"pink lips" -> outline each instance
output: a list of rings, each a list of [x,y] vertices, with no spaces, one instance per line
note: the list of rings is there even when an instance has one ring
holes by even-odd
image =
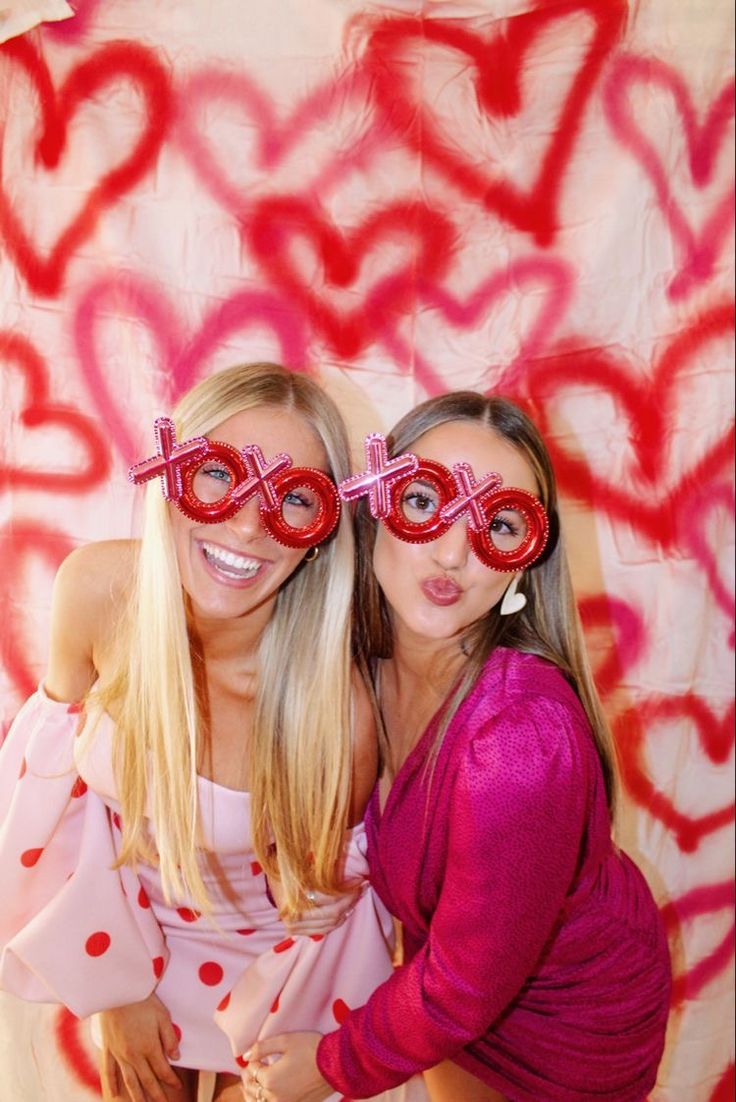
[[[448,606],[457,602],[462,595],[463,591],[454,581],[444,576],[438,576],[427,579],[421,583],[421,589],[425,596],[433,603],[440,606]]]

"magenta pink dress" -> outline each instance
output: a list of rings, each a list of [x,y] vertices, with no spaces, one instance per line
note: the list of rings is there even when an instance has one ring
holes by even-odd
[[[514,1102],[642,1102],[654,1084],[663,1047],[671,984],[669,955],[658,911],[643,877],[631,861],[612,846],[602,773],[587,720],[575,693],[555,667],[535,657],[499,647],[451,723],[440,751],[429,800],[423,770],[434,732],[431,724],[397,775],[382,815],[375,793],[366,818],[372,885],[404,927],[405,963],[318,1046],[318,1064],[332,1087],[352,1098],[364,1098],[448,1057]]]
[[[76,738],[80,707],[51,701],[40,690],[24,705],[0,751],[0,876],[4,900],[0,912],[0,987],[28,1000],[62,1003],[82,1018],[109,1007],[137,1002],[155,991],[169,1010],[180,1038],[181,1066],[238,1073],[245,1065],[243,1054],[258,1037],[299,1029],[329,1031],[391,973],[392,920],[370,890],[364,891],[350,919],[325,937],[290,937],[268,897],[266,879],[251,850],[249,795],[199,778],[199,801],[206,844],[226,874],[236,900],[223,900],[203,861],[203,873],[211,885],[216,928],[184,898],[167,905],[155,867],[113,869],[120,838],[120,817],[111,762],[112,722],[103,714],[90,744]],[[346,874],[366,879],[365,834],[362,824],[351,832],[346,853]]]

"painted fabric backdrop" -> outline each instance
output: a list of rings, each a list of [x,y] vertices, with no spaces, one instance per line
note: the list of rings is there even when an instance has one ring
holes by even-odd
[[[0,48],[0,529],[1,715],[6,725],[44,670],[51,581],[58,562],[78,542],[136,533],[139,496],[126,482],[127,466],[153,452],[151,424],[196,379],[237,361],[270,358],[318,375],[346,413],[356,434],[382,429],[426,396],[463,386],[509,393],[527,403],[548,438],[560,479],[571,560],[597,678],[621,753],[625,794],[619,837],[647,874],[667,922],[676,976],[671,1023],[656,1102],[724,1102],[733,1095],[733,482],[733,8],[727,0],[404,0],[368,5],[352,0],[188,0],[75,0],[76,16],[12,36]],[[93,1097],[96,1077],[82,1027],[63,1010],[23,1010],[4,1002],[0,1048],[2,1100]],[[16,0],[14,19],[62,16]]]

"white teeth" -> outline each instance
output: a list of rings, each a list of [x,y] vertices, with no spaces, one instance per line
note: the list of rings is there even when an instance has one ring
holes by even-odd
[[[243,578],[252,577],[258,570],[261,562],[234,553],[218,546],[203,542],[202,546],[206,559],[225,573],[234,577]]]

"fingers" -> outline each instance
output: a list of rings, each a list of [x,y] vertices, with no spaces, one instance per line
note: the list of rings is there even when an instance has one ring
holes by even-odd
[[[122,1099],[126,1098],[124,1091],[127,1091],[127,1098],[132,1102],[146,1102],[137,1074],[132,1065],[122,1063],[118,1063],[119,1075],[122,1079],[122,1085],[120,1086],[119,1093],[114,1097]]]
[[[113,1099],[120,1096],[122,1089],[122,1081],[119,1075],[119,1069],[116,1061],[108,1049],[103,1049],[101,1057],[100,1072],[104,1099]]]
[[[150,1064],[146,1062],[134,1067],[128,1064],[121,1065],[121,1070],[124,1083],[130,1097],[131,1102],[168,1102],[167,1095],[162,1088],[160,1081]],[[169,1067],[169,1070],[174,1077],[176,1087],[181,1089],[181,1082],[174,1072]]]
[[[162,1048],[170,1060],[178,1060],[180,1056],[179,1049],[179,1042],[178,1037],[169,1018],[160,1023],[159,1034]]]
[[[282,916],[282,920],[290,933],[307,936],[327,933],[343,924],[353,912],[361,897],[361,892],[356,890],[337,896],[311,892],[310,909],[295,917]]]
[[[158,1083],[164,1083],[170,1087],[176,1089],[181,1089],[181,1081],[175,1071],[170,1065],[163,1052],[163,1050],[149,1056],[149,1062],[152,1074],[155,1076]],[[164,1093],[161,1098],[165,1098]]]
[[[262,1062],[266,1057],[274,1055],[281,1055],[285,1051],[288,1035],[276,1035],[265,1039],[261,1039],[254,1043],[244,1057],[250,1064],[255,1063]]]

